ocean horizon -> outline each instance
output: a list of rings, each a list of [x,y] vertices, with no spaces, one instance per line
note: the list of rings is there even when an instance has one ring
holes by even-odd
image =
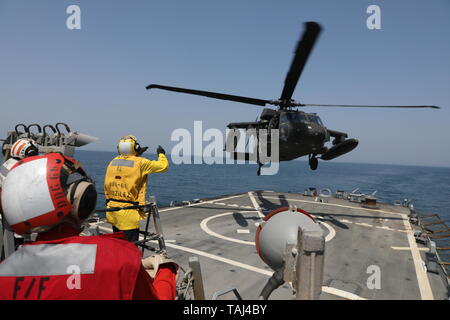
[[[447,209],[450,205],[450,168],[441,167],[418,166],[391,164],[379,164],[321,161],[316,171],[310,170],[307,161],[301,159],[280,163],[279,172],[272,176],[257,176],[256,172],[258,165],[254,164],[182,164],[174,165],[169,154],[170,168],[166,173],[149,175],[148,195],[156,196],[159,206],[168,206],[171,201],[187,201],[199,198],[207,198],[256,190],[269,190],[281,192],[303,193],[304,190],[313,187],[318,189],[329,188],[334,193],[338,190],[352,191],[359,187],[359,192],[370,194],[376,191],[377,201],[392,204],[396,201],[411,200],[417,210],[424,213],[438,213],[445,221],[450,222],[450,215]],[[87,171],[96,182],[97,190],[102,194],[104,177],[108,163],[116,156],[118,152],[77,150],[75,158],[81,162]],[[98,206],[103,208],[105,204],[103,195],[99,194]],[[145,153],[145,157],[151,160],[157,160],[157,155]]]
[[[371,194],[376,191],[377,201],[392,204],[396,201],[411,200],[417,210],[422,213],[438,213],[448,224],[450,220],[450,168],[425,166],[389,164],[358,163],[330,161],[320,161],[319,167],[315,172],[309,169],[308,162],[302,159],[280,163],[279,170],[276,175],[268,176],[257,176],[257,165],[252,163],[242,164],[173,164],[169,155],[170,168],[166,173],[149,175],[147,195],[155,195],[159,206],[168,206],[173,201],[189,201],[195,199],[208,198],[257,190],[270,190],[280,192],[301,193],[312,186],[318,189],[329,188],[334,194],[337,190],[352,191],[358,188],[360,193]],[[74,158],[81,162],[88,174],[94,179],[99,195],[97,205],[98,210],[105,207],[105,201],[103,193],[103,182],[107,165],[117,154],[117,152],[105,151],[77,150]],[[144,153],[144,157],[153,160],[157,160],[157,154]]]
[[[450,165],[435,165],[413,164],[409,164],[387,163],[380,163],[361,161],[343,161],[338,158],[332,160],[332,162],[339,163],[354,164],[381,165],[414,167],[439,168],[446,168],[450,169]],[[77,150],[76,153],[81,152],[96,152],[112,154],[117,154],[117,151],[105,150]],[[142,155],[150,159],[156,160],[158,154],[154,153],[146,152]],[[308,163],[306,156],[295,159],[289,161],[291,162],[301,162]],[[215,159],[213,158],[207,157],[193,156],[191,154],[192,163],[196,159]],[[166,157],[172,157],[172,154],[166,153]],[[319,169],[321,164],[326,161],[319,161]],[[225,163],[227,157],[223,157]],[[281,163],[286,163],[285,161]]]

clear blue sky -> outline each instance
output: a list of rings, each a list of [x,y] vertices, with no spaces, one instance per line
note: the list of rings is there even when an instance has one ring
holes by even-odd
[[[53,123],[64,120],[74,129],[99,137],[99,141],[85,148],[89,150],[114,150],[118,139],[125,134],[134,134],[154,152],[158,143],[171,150],[170,134],[176,128],[192,129],[194,120],[203,120],[205,128],[225,128],[230,121],[253,121],[261,111],[260,107],[160,91],[145,91],[145,85],[157,83],[271,99],[279,97],[295,46],[303,30],[303,22],[313,20],[319,22],[324,29],[300,80],[293,97],[305,103],[368,104],[429,104],[442,106],[442,110],[335,109],[315,108],[328,128],[346,132],[361,141],[359,147],[338,161],[450,166],[450,2],[446,0],[420,1],[330,1],[207,0],[185,1],[88,1],[42,0],[38,1],[0,0],[0,125],[2,137],[19,122]],[[382,30],[368,30],[366,26],[366,7],[374,3],[381,7]],[[81,7],[81,30],[67,30],[66,25],[66,7],[74,3]]]

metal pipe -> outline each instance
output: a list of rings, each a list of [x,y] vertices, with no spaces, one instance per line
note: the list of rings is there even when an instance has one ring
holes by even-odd
[[[284,266],[275,271],[269,279],[262,290],[259,296],[261,300],[268,300],[268,299],[272,292],[282,285],[284,282],[283,273],[284,275]]]

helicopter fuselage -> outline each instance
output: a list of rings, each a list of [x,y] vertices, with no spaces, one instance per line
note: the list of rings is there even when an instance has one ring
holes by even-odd
[[[304,156],[321,154],[327,151],[327,148],[323,145],[330,140],[330,135],[327,129],[323,124],[320,118],[314,113],[306,113],[302,111],[290,110],[277,111],[270,109],[265,109],[261,115],[261,120],[257,122],[248,122],[230,123],[227,128],[234,129],[250,128],[261,129],[266,129],[269,134],[274,129],[279,129],[279,161],[289,161]],[[268,138],[268,149],[271,150],[270,141]]]
[[[327,130],[320,119],[316,114],[311,114],[300,111],[283,111],[279,113],[278,125],[279,133],[279,147],[280,161],[287,161],[310,154],[320,154],[326,151],[324,144],[329,141],[329,135]]]

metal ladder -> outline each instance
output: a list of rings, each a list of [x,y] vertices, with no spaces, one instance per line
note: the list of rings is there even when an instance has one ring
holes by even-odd
[[[160,217],[158,208],[155,197],[151,196],[147,202],[143,209],[147,216],[146,222],[146,226],[144,231],[140,230],[139,234],[143,235],[144,239],[139,241],[135,242],[136,245],[142,248],[142,255],[144,255],[145,249],[159,253],[166,253],[166,248],[162,226],[160,221]],[[158,243],[159,249],[155,249],[154,247],[148,245],[147,242],[156,240]],[[149,229],[151,218],[153,221],[155,232],[150,232]]]

